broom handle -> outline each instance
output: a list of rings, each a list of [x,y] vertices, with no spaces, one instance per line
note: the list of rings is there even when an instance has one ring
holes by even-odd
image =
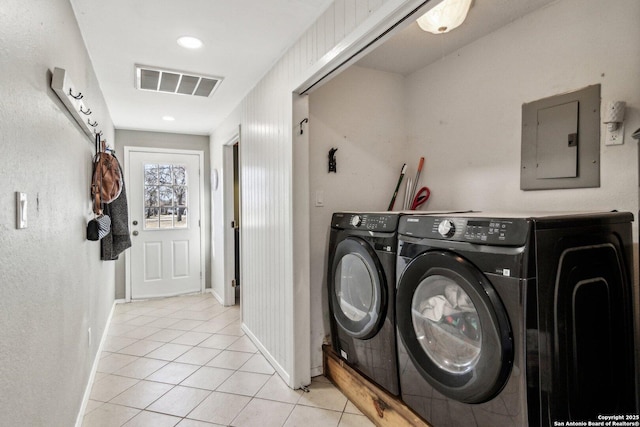
[[[424,157],[421,157],[419,163],[415,179],[415,181],[413,184],[413,189],[411,197],[411,202],[412,204],[414,198],[415,198],[418,185],[419,178],[424,164]]]
[[[407,164],[406,166],[406,162],[402,167],[400,176],[396,187],[392,197],[391,201],[387,210],[392,212],[398,192],[400,186],[403,180],[406,170]]]

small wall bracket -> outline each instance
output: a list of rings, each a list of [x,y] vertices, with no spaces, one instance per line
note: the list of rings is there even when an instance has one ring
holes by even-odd
[[[338,148],[333,148],[329,150],[328,157],[328,172],[330,173],[332,172],[337,173],[336,165],[335,152],[338,151]]]
[[[303,124],[308,123],[308,118],[304,118],[299,124],[300,130],[300,134],[301,136],[304,132],[303,128]]]

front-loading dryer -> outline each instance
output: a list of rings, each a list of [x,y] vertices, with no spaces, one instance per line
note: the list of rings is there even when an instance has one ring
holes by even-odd
[[[395,275],[398,213],[342,213],[333,213],[330,233],[327,284],[332,342],[333,348],[349,365],[392,394],[399,395],[394,314],[395,308]]]
[[[633,291],[631,272],[631,213],[549,214],[511,214],[467,213],[436,216],[403,216],[399,222],[398,238],[396,311],[399,379],[402,401],[434,426],[550,426],[571,421],[598,421],[601,415],[638,414],[636,375],[634,362]]]

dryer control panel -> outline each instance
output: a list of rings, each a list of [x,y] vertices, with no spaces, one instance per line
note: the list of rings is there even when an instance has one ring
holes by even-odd
[[[529,228],[529,220],[522,218],[477,218],[457,217],[419,216],[405,216],[401,218],[398,230],[399,234],[415,237],[457,241],[500,246],[522,246],[526,241]]]
[[[398,214],[374,213],[333,213],[331,228],[346,229],[352,229],[381,232],[395,232],[397,228],[399,216]]]

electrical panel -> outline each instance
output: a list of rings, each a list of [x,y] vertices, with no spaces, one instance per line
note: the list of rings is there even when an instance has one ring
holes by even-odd
[[[594,85],[577,91],[555,96],[524,104],[522,108],[521,184],[521,190],[530,190],[600,187],[600,85]]]

